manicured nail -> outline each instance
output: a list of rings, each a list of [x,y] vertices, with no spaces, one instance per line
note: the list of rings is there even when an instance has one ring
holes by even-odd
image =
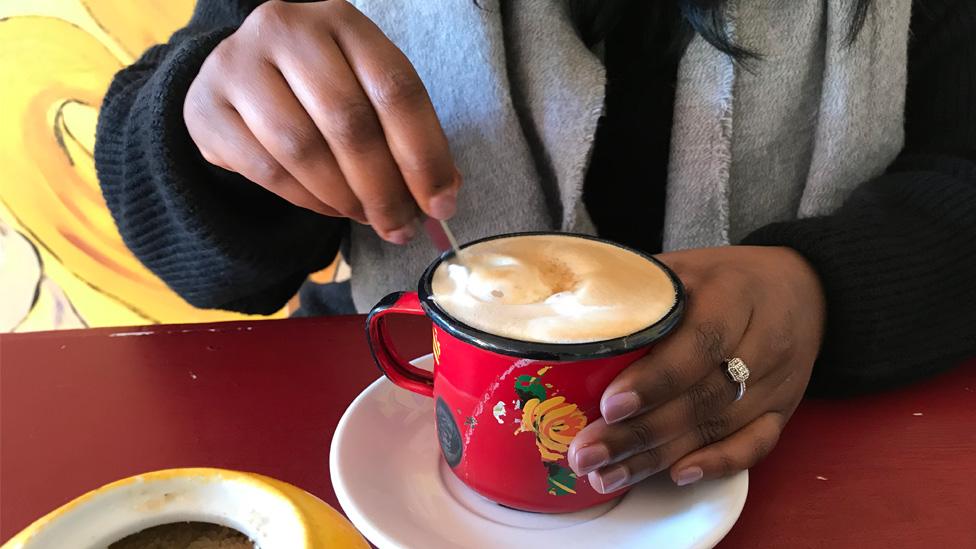
[[[416,235],[416,221],[411,221],[411,222],[399,228],[386,233],[386,240],[387,240],[393,243],[403,245],[411,241]]]
[[[596,490],[603,494],[608,494],[620,488],[625,484],[629,477],[627,469],[623,466],[618,465],[601,472],[594,472],[589,475],[590,482]]]
[[[431,217],[440,220],[447,220],[455,215],[457,207],[457,199],[458,187],[455,185],[430,199],[428,205]]]
[[[578,449],[575,453],[575,460],[578,474],[586,474],[593,470],[606,464],[609,460],[609,453],[607,448],[602,444],[595,444]]]
[[[603,400],[601,407],[601,412],[604,418],[607,423],[613,423],[625,419],[638,411],[640,407],[640,400],[637,394],[633,392],[625,392],[613,395]]]
[[[677,473],[675,482],[679,486],[685,486],[697,482],[703,478],[703,471],[700,467],[694,466],[681,470]]]

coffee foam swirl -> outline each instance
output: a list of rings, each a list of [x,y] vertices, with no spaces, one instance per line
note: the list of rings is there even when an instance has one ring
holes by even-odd
[[[464,248],[461,257],[463,265],[445,262],[438,266],[432,277],[432,292],[434,300],[445,312],[463,323],[486,332],[517,340],[550,343],[580,343],[608,340],[632,334],[652,325],[666,315],[675,304],[676,290],[667,273],[654,263],[635,253],[607,243],[568,235],[526,235],[489,240]]]

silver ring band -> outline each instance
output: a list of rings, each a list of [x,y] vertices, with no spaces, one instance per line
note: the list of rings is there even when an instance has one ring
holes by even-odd
[[[732,382],[738,384],[735,401],[741,400],[746,392],[746,380],[749,378],[750,372],[744,361],[741,358],[735,357],[726,360],[724,365],[727,375]]]
[[[736,396],[734,400],[736,402],[742,399],[744,395],[746,390],[746,386],[745,382],[739,382]]]

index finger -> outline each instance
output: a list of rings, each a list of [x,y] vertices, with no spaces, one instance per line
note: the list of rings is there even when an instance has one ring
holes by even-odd
[[[461,177],[455,166],[447,140],[425,87],[409,60],[382,32],[375,24],[352,7],[347,5],[352,12],[340,24],[333,27],[334,38],[348,61],[379,117],[389,148],[411,194],[425,213],[435,218],[445,220],[453,216],[456,209],[456,198],[461,182]]]

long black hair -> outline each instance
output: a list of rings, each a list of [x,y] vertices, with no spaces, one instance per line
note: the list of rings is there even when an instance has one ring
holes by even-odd
[[[602,40],[621,20],[626,15],[628,6],[635,2],[648,2],[655,5],[662,11],[668,9],[667,3],[677,4],[684,28],[681,34],[683,44],[677,45],[682,48],[696,32],[715,48],[739,60],[763,56],[761,52],[754,52],[734,43],[727,31],[724,10],[727,0],[570,0],[574,19],[580,26],[580,32],[585,42],[589,45],[595,44]],[[872,5],[872,0],[857,0],[852,6],[847,39],[848,45],[853,44],[863,27]]]

